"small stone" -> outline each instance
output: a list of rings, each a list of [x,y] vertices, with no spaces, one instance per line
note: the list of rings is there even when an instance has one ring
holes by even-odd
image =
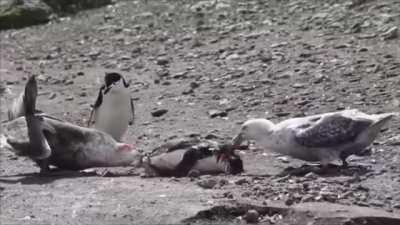
[[[249,182],[246,178],[242,178],[240,179],[236,181],[235,180],[235,184],[240,185],[242,185],[246,183],[250,183]]]
[[[84,76],[84,72],[82,71],[80,71],[76,74],[79,76]]]
[[[246,191],[242,193],[241,196],[242,197],[249,197],[253,194],[249,191]]]
[[[71,96],[69,97],[68,97],[64,100],[69,101],[71,101],[75,98]]]
[[[165,77],[169,75],[169,70],[165,69],[158,69],[156,72],[156,74],[160,77]]]
[[[233,199],[234,196],[233,195],[231,192],[227,192],[223,193],[223,196],[230,199]]]
[[[101,53],[100,51],[93,51],[89,52],[88,56],[92,58],[92,59],[96,59]]]
[[[251,86],[247,86],[241,87],[241,92],[246,92],[251,91],[257,88],[255,87],[257,86],[252,85]]]
[[[195,93],[194,92],[194,90],[192,89],[186,89],[188,90],[184,90],[182,93],[183,95],[187,95]]]
[[[64,80],[64,84],[66,85],[70,85],[74,84],[74,81],[72,80]]]
[[[210,110],[209,112],[208,110],[208,114],[211,118],[220,117],[225,117],[229,114],[227,112],[218,110]]]
[[[157,58],[156,61],[157,64],[163,66],[167,65],[169,62],[169,61],[168,57],[164,56],[161,56]]]
[[[50,100],[56,98],[57,94],[54,92],[52,92],[49,97]]]
[[[260,216],[258,212],[257,211],[252,209],[253,210],[248,210],[246,214],[245,214],[243,218],[246,222],[251,223],[257,223],[259,219],[259,215]]]
[[[207,134],[204,138],[208,140],[211,139],[217,139],[221,138],[217,135],[212,133],[208,133],[210,134]]]
[[[229,184],[229,181],[226,179],[222,178],[221,180],[220,178],[219,185],[222,186]]]
[[[318,177],[314,172],[310,172],[308,173],[303,177],[313,180],[318,178]]]
[[[275,115],[279,117],[282,117],[290,115],[290,112],[276,112]]]
[[[197,170],[190,170],[188,174],[188,177],[194,178],[198,178],[200,176],[200,172]]]
[[[384,203],[382,201],[376,200],[372,200],[370,203],[370,205],[378,207],[380,207],[384,206]]]
[[[277,157],[277,159],[284,163],[289,163],[290,162],[288,158],[289,157],[281,156],[279,157]]]
[[[384,38],[382,39],[385,40],[394,39],[398,37],[398,28],[399,27],[396,26],[392,27],[385,32],[380,35]]]
[[[226,57],[227,60],[235,60],[240,58],[241,57],[237,54],[236,53],[232,54]]]
[[[203,188],[208,189],[212,189],[217,183],[217,181],[215,179],[211,178],[207,179],[204,179],[197,182],[198,185]]]
[[[177,79],[182,79],[187,78],[188,71],[183,71],[185,72],[179,72],[172,75],[172,78]]]
[[[291,86],[294,88],[303,88],[307,85],[300,83],[296,83]]]
[[[299,54],[299,57],[304,58],[308,58],[312,56],[312,53],[307,53],[303,52]]]
[[[264,63],[270,62],[273,58],[272,54],[268,53],[266,53],[262,51],[263,52],[259,52],[258,55],[259,59]]]
[[[191,82],[190,85],[191,88],[194,89],[198,88],[200,85],[199,83],[195,82]]]
[[[166,109],[157,109],[153,111],[152,110],[151,115],[154,117],[160,117],[168,112],[168,110]]]

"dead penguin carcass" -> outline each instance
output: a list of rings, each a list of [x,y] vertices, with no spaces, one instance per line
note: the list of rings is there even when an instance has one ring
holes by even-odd
[[[219,144],[214,142],[192,138],[182,139],[169,142],[158,147],[151,152],[144,160],[144,165],[146,169],[146,175],[151,176],[174,176],[178,177],[187,176],[192,173],[201,175],[204,174],[216,174],[220,173],[231,174],[237,174],[243,172],[243,163],[241,159],[234,151],[232,145],[224,144]]]
[[[25,116],[13,120],[3,124],[3,133],[10,149],[17,155],[29,157],[38,164],[42,172],[48,172],[50,164],[61,169],[78,170],[94,167],[129,166],[136,166],[140,164],[142,157],[140,153],[134,149],[132,145],[115,141],[109,134],[95,129],[81,127],[67,122],[62,121],[44,114],[35,113],[35,108],[37,93],[37,84],[35,79],[32,75],[27,82],[22,103],[24,104],[25,112]]]

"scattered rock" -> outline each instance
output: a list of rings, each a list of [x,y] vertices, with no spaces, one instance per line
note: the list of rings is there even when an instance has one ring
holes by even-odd
[[[193,92],[195,91],[191,88],[186,90],[185,89],[182,93],[183,95],[187,95],[195,93]]]
[[[257,223],[259,219],[259,214],[256,210],[250,209],[252,210],[248,210],[246,214],[243,217],[244,220],[249,223]]]
[[[284,163],[289,163],[290,162],[288,158],[289,157],[283,156],[279,156],[281,157],[277,157],[277,159]]]
[[[207,134],[204,138],[209,140],[210,139],[217,139],[221,138],[217,135],[212,133],[208,133],[210,134]]]
[[[158,58],[157,56],[156,63],[159,65],[164,66],[168,64],[169,64],[169,58],[165,56],[159,56]]]
[[[64,85],[70,85],[74,84],[74,81],[70,79],[67,79],[63,81]]]
[[[384,40],[388,40],[397,38],[398,36],[398,28],[399,27],[395,26],[390,28],[385,32],[380,35],[382,36]]]
[[[279,117],[284,117],[290,115],[290,112],[276,112],[275,115]]]
[[[167,77],[169,74],[169,70],[165,68],[161,68],[160,70],[160,68],[156,70],[156,74],[160,77]]]
[[[50,6],[54,11],[62,15],[68,13],[75,13],[80,10],[95,8],[101,7],[112,3],[112,0],[43,0],[46,4]]]
[[[292,86],[292,87],[297,88],[303,88],[307,85],[306,84],[300,83],[294,83]]]
[[[198,185],[203,188],[208,189],[212,189],[218,182],[217,183],[216,179],[212,178],[206,178],[208,179],[203,179],[197,182]]]
[[[4,6],[4,5],[0,7],[0,30],[15,28],[19,28],[49,22],[51,13],[51,8],[47,5],[39,0],[19,0],[17,1],[13,1],[8,5]]]
[[[194,89],[198,88],[200,85],[199,83],[195,82],[191,82],[190,85],[191,88]]]
[[[245,178],[242,178],[240,179],[236,181],[235,180],[235,184],[240,185],[242,185],[250,182]]]
[[[53,99],[56,98],[57,94],[58,93],[53,92],[49,95],[49,99]]]
[[[197,170],[190,170],[188,174],[188,177],[193,178],[198,178],[200,176],[200,172]]]
[[[208,114],[211,118],[220,117],[225,117],[229,114],[225,111],[215,110],[210,110],[209,112],[208,110]]]
[[[157,109],[153,111],[152,110],[151,115],[154,117],[160,117],[168,112],[168,110],[166,109]]]

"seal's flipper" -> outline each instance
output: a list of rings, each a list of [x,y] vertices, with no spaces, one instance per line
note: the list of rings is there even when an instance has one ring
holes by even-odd
[[[28,81],[25,87],[24,99],[24,103],[26,112],[25,118],[27,125],[31,149],[27,153],[28,156],[34,159],[43,159],[48,158],[51,154],[51,149],[43,133],[43,118],[35,115],[35,109],[37,94],[38,93],[37,88],[37,83],[34,76],[31,76]]]
[[[24,102],[25,110],[27,115],[33,115],[35,112],[37,93],[38,94],[37,88],[37,84],[36,80],[34,76],[31,76],[28,81],[25,87],[25,91],[23,101]]]

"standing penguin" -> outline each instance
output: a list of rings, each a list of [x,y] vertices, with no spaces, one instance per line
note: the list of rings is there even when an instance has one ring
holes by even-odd
[[[128,126],[133,124],[134,116],[134,108],[133,101],[130,94],[129,85],[126,81],[123,76],[115,72],[105,73],[105,84],[103,84],[99,91],[97,99],[92,108],[88,122],[88,127],[94,122],[94,127],[111,135],[115,140],[120,141],[127,130]],[[94,121],[92,122],[93,117]]]

